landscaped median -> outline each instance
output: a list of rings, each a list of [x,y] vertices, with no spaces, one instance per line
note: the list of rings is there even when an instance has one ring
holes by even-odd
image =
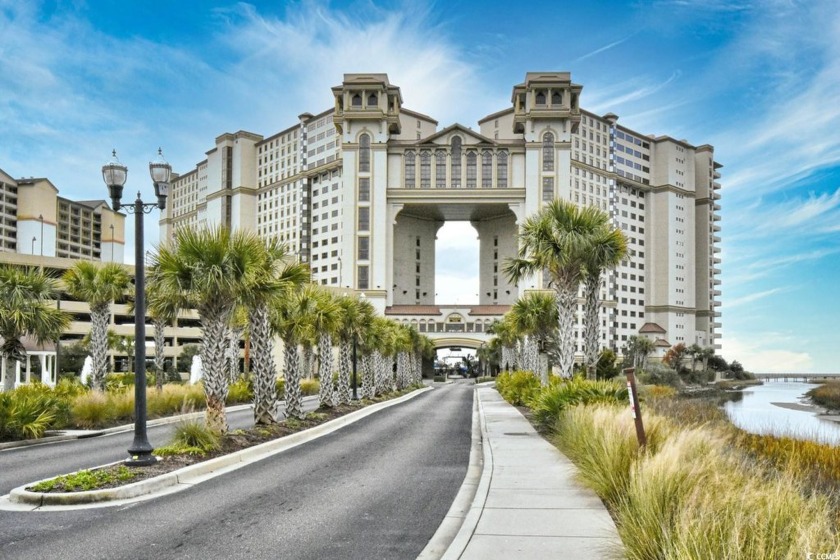
[[[46,506],[62,506],[86,504],[116,505],[126,500],[144,499],[160,492],[168,493],[184,489],[218,475],[229,472],[256,461],[261,460],[330,433],[372,414],[416,397],[433,388],[425,387],[391,399],[369,405],[310,428],[228,454],[206,460],[151,478],[111,488],[74,492],[35,492],[27,489],[53,478],[24,485],[13,490],[8,499],[15,504],[30,506],[34,509]],[[115,463],[109,465],[103,465],[100,469],[121,464]]]

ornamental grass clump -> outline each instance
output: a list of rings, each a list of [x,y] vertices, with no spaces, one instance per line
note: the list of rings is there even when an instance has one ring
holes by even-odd
[[[579,477],[609,504],[614,504],[627,488],[631,466],[640,452],[631,413],[626,408],[604,405],[576,406],[564,410],[556,421],[553,442],[579,467]],[[648,451],[657,448],[668,434],[669,426],[659,418],[648,416],[645,420],[648,438]]]
[[[71,406],[71,416],[73,425],[80,428],[89,429],[106,426],[114,422],[116,415],[105,393],[98,391],[90,391],[75,398]]]
[[[527,404],[533,413],[535,422],[544,430],[553,430],[562,411],[578,404],[617,404],[628,401],[627,387],[619,382],[609,381],[597,381],[587,380],[581,377],[575,377],[548,386],[539,391]]]
[[[203,456],[220,448],[220,434],[208,427],[203,422],[193,421],[182,421],[177,424],[172,438],[167,446],[155,449],[154,453],[159,456],[164,456],[182,454],[198,455]]]

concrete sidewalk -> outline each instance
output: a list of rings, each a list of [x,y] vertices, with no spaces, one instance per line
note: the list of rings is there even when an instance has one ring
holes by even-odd
[[[442,558],[451,560],[526,559],[577,559],[621,557],[622,546],[612,519],[599,498],[574,479],[577,469],[563,454],[541,437],[519,411],[502,399],[493,387],[478,387],[476,391],[482,433],[484,462],[480,481],[471,507],[458,534]]]

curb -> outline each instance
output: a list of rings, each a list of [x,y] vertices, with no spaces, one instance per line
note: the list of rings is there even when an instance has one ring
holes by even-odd
[[[451,545],[461,529],[470,510],[482,475],[483,453],[483,442],[479,410],[478,392],[474,392],[475,397],[473,406],[471,444],[468,468],[463,482],[451,506],[437,530],[416,560],[440,560]]]
[[[493,461],[491,445],[482,445],[482,466],[477,486],[474,491],[471,504],[466,514],[463,518],[460,528],[443,554],[439,558],[443,560],[457,560],[462,556],[474,533],[482,514],[488,497],[493,468]],[[483,442],[487,442],[486,421],[480,397],[480,393],[476,390],[476,413],[479,419],[481,438]]]
[[[419,389],[398,398],[368,406],[315,427],[227,455],[185,467],[172,472],[117,488],[88,491],[50,494],[26,491],[26,488],[42,481],[36,481],[13,489],[7,497],[12,504],[36,506],[32,509],[53,506],[85,505],[96,504],[103,506],[126,504],[126,500],[147,499],[153,493],[169,490],[180,490],[282,452],[335,431],[381,410],[402,403],[433,389],[428,387]]]

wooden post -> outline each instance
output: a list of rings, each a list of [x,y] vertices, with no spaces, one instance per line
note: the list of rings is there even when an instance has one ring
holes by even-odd
[[[623,369],[627,379],[628,394],[635,425],[637,437],[640,447],[645,447],[647,443],[638,396],[636,388],[635,373],[635,368]]]

